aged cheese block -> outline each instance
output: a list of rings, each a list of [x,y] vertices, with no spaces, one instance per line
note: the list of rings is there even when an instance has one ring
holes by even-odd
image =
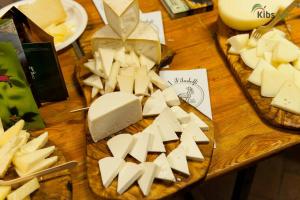
[[[140,18],[139,17],[140,12],[138,2],[138,0],[105,0],[103,1],[104,5],[104,9],[105,13],[108,23],[120,37],[124,40],[133,32],[139,22]]]
[[[137,122],[142,119],[142,108],[141,103],[138,98],[134,95],[128,93],[122,92],[112,92],[114,93],[109,93],[102,96],[97,99],[92,103],[88,112],[88,125],[90,133],[94,142],[96,142],[133,124]]]

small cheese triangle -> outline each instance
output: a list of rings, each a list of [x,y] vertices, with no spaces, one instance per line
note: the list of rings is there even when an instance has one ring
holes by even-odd
[[[48,132],[45,132],[36,138],[31,140],[27,144],[23,145],[17,153],[17,155],[20,155],[36,151],[37,150],[44,147],[48,141]]]
[[[167,106],[166,102],[165,101],[164,97],[161,91],[159,90],[157,90],[149,97],[145,103],[143,110],[143,116],[152,116],[159,115]]]
[[[104,71],[101,57],[100,53],[96,51],[94,54],[95,62],[95,70],[98,71],[102,72],[103,75]]]
[[[275,69],[272,65],[265,61],[266,60],[261,59],[258,63],[255,69],[253,70],[248,79],[248,81],[258,86],[261,86],[262,78],[262,73],[264,69],[266,69],[275,70]]]
[[[209,126],[194,113],[192,112],[189,113],[189,114],[191,118],[192,122],[193,120],[201,130],[205,131],[209,130]]]
[[[117,78],[119,87],[120,89],[120,91],[132,94],[133,93],[134,81],[134,76],[124,75],[119,75]]]
[[[84,67],[85,67],[90,71],[96,75],[97,75],[104,78],[104,75],[102,71],[98,70],[97,71],[96,64],[95,60],[91,60],[86,63],[84,63]]]
[[[149,72],[155,65],[155,62],[150,59],[147,57],[141,54],[139,58],[141,66],[142,66],[146,67]]]
[[[125,53],[126,55],[125,48],[123,47],[119,49],[115,52],[114,59],[120,63],[121,67],[128,67],[124,65],[126,65],[126,60]]]
[[[276,96],[271,103],[271,105],[277,107],[286,111],[291,112],[296,114],[300,114],[300,88],[299,88],[291,81],[287,81],[281,88],[279,92]]]
[[[150,137],[148,149],[149,152],[166,152],[159,130],[156,124],[152,124],[146,128],[143,132],[146,132],[150,134]]]
[[[0,136],[0,147],[4,145],[6,143],[13,137],[18,135],[19,133],[23,128],[25,124],[25,121],[23,120],[19,120],[17,123],[5,131],[3,135]]]
[[[192,160],[199,161],[203,161],[204,159],[204,158],[198,146],[192,138],[187,138],[182,141],[181,142],[179,146],[180,147],[184,149],[187,157],[188,158]]]
[[[134,137],[130,134],[120,134],[118,135],[117,135],[107,141],[107,144],[114,157],[121,158],[123,158],[123,160],[130,151],[134,144]]]
[[[155,126],[156,124],[157,126],[162,139],[164,142],[178,140],[178,137],[175,132],[173,127],[168,118],[162,117],[157,117],[154,122]]]
[[[168,156],[167,157],[169,163],[171,168],[177,171],[187,175],[191,175],[190,174],[186,157],[185,150],[183,148],[179,147],[177,147],[177,148],[170,152]]]
[[[290,64],[282,64],[278,66],[278,70],[282,76],[286,78],[288,80],[293,80],[295,71],[298,71]]]
[[[182,132],[182,127],[178,120],[177,119],[177,118],[174,112],[168,107],[167,106],[157,118],[159,118],[157,119],[163,118],[167,119],[169,124],[171,124],[172,127],[175,132]]]
[[[156,164],[157,168],[157,169],[155,173],[155,178],[169,181],[176,182],[175,177],[172,171],[169,163],[165,154],[163,153],[162,152],[153,162]]]
[[[138,165],[134,163],[129,162],[128,161],[120,171],[119,173],[118,180],[117,192],[120,194],[124,193],[143,173],[143,169]]]
[[[141,162],[145,162],[146,160],[147,155],[148,151],[148,147],[150,138],[150,134],[146,132],[141,132],[134,135],[135,139],[135,142],[129,154],[137,160]]]
[[[84,84],[88,86],[95,87],[99,89],[103,89],[103,85],[99,76],[95,75],[91,75],[91,76],[87,78],[84,80],[83,81]]]
[[[173,87],[169,87],[161,92],[163,93],[166,103],[169,105],[167,106],[179,106],[180,104],[180,100],[176,93],[176,92]]]
[[[183,141],[187,138],[191,138],[196,142],[204,143],[208,143],[209,142],[209,138],[202,132],[200,128],[198,128],[197,124],[194,122],[192,121],[187,124],[187,125],[184,129],[181,136],[180,140]]]
[[[91,95],[92,99],[95,98],[100,91],[100,89],[96,87],[93,87],[92,90],[92,94]]]
[[[115,50],[107,48],[99,48],[98,52],[99,52],[101,57],[103,69],[104,73],[107,79],[109,77],[111,70],[112,65],[113,63],[113,59],[115,54]]]
[[[177,118],[180,122],[181,123],[188,123],[190,120],[190,115],[181,108],[182,107],[176,106],[172,106],[174,107],[171,107],[172,112],[173,111]]]
[[[145,196],[148,196],[149,193],[155,177],[156,168],[156,164],[155,164],[151,162],[144,162],[146,163],[141,163],[140,165],[143,170],[143,175],[139,178],[138,183],[140,188]]]
[[[148,75],[149,75],[150,81],[160,89],[163,90],[169,87],[167,83],[162,79],[161,79],[159,75],[157,74],[152,70],[151,70]]]
[[[113,179],[117,176],[121,169],[125,164],[125,162],[124,160],[120,158],[111,157],[107,157],[102,159],[98,162],[100,170],[102,182],[104,187],[106,188],[112,183]]]
[[[261,96],[266,97],[275,97],[276,95],[279,91],[281,87],[287,79],[286,78],[286,77],[281,74],[277,69],[273,70],[268,69],[264,69],[262,75],[261,94]],[[274,81],[275,80],[277,81]]]

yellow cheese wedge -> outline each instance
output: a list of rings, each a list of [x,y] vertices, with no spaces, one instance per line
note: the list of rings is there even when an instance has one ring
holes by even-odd
[[[110,74],[107,81],[106,80],[105,89],[105,93],[110,93],[114,91],[116,87],[117,83],[117,78],[120,68],[120,63],[118,62],[114,62],[111,68]]]
[[[62,4],[61,0],[36,0],[33,2],[34,3],[21,5],[17,8],[20,10],[28,17],[39,26],[42,28],[46,28],[52,24],[57,24],[62,23],[66,20],[67,16],[67,15]]]
[[[132,94],[133,93],[134,81],[134,76],[124,75],[119,75],[117,78],[119,87],[121,92],[124,92]]]
[[[253,69],[255,69],[255,68],[260,60],[260,57],[257,56],[256,51],[257,51],[256,48],[251,48],[253,49],[248,49],[240,53],[242,59],[245,64],[249,67]]]
[[[276,96],[280,89],[287,79],[277,70],[264,69],[262,75],[261,94],[262,96],[267,97],[274,97]],[[274,81],[275,80],[277,81]]]
[[[274,47],[273,54],[273,59],[274,61],[286,63],[295,61],[299,58],[300,54],[299,48],[296,45],[289,41],[285,39],[286,40],[281,40],[275,48]]]
[[[262,73],[264,69],[276,70],[275,69],[271,64],[270,64],[264,60],[263,59],[259,61],[259,62],[253,71],[250,75],[248,79],[248,81],[258,86],[261,86],[262,78]]]
[[[234,49],[238,51],[242,50],[242,49],[246,48],[249,40],[249,34],[240,34],[233,36],[228,39],[227,41],[231,46]]]
[[[1,137],[0,135],[0,147],[2,146],[9,141],[9,139],[13,137],[18,135],[19,133],[23,128],[25,124],[25,121],[23,120],[18,121],[14,126],[13,126],[7,130],[5,132]]]
[[[5,200],[5,199],[10,192],[11,190],[11,186],[0,186],[0,200]]]
[[[64,23],[57,25],[53,24],[44,29],[49,34],[54,37],[54,40],[55,44],[61,43],[63,42],[71,36],[72,34],[71,28],[65,23]]]
[[[43,147],[44,147],[48,140],[48,132],[46,132],[42,134],[36,138],[31,140],[31,141],[26,144],[20,148],[20,150],[16,153],[19,155],[25,154],[28,153],[33,152]]]
[[[11,193],[7,196],[7,200],[20,200],[25,198],[38,189],[40,186],[38,181],[37,178],[35,178],[30,181],[26,183],[22,186],[20,187],[16,190]]]

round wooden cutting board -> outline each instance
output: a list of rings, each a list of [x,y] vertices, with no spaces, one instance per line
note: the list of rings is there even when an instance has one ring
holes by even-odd
[[[242,60],[239,55],[228,54],[229,46],[227,43],[227,39],[235,35],[243,33],[232,29],[228,27],[219,19],[218,21],[217,42],[223,55],[224,55],[228,63],[228,67],[237,81],[245,95],[261,119],[271,125],[280,128],[295,130],[300,130],[300,116],[277,108],[272,106],[271,105],[272,98],[266,98],[261,96],[260,91],[260,87],[254,85],[248,82],[248,78],[253,70],[246,66]],[[275,27],[283,31],[287,34],[287,38],[291,39],[289,30],[287,28],[286,23],[285,23]]]
[[[40,188],[32,194],[30,195],[32,200],[67,200],[71,200],[72,198],[72,182],[71,175],[69,170],[65,170],[57,172],[47,175],[43,176],[39,181],[40,185]],[[58,162],[53,166],[62,164],[66,162],[66,160],[62,152],[57,148],[56,148],[55,152],[50,156],[57,156],[58,158]],[[18,177],[14,169],[11,167],[8,171],[5,180],[10,180]],[[48,141],[47,145],[44,147],[48,147],[53,146],[53,142],[52,144],[51,141]],[[34,133],[32,135],[36,136],[38,134]]]
[[[117,179],[115,179],[111,185],[107,189],[102,185],[101,176],[99,169],[98,161],[102,158],[112,156],[108,148],[106,143],[108,139],[104,139],[96,143],[93,142],[89,133],[88,128],[86,128],[87,136],[87,170],[89,185],[92,191],[99,197],[106,199],[159,199],[167,197],[188,186],[205,178],[210,164],[213,151],[214,141],[214,131],[213,122],[194,108],[186,103],[182,101],[181,108],[188,112],[193,112],[207,124],[209,125],[209,131],[205,131],[205,133],[210,139],[210,144],[200,144],[198,145],[205,158],[204,162],[188,161],[189,168],[191,175],[187,176],[174,172],[175,176],[177,179],[177,183],[169,183],[155,179],[153,185],[152,185],[150,194],[145,198],[136,183],[120,196],[117,192]],[[91,88],[84,85],[82,81],[92,74],[82,65],[92,56],[89,55],[81,59],[76,67],[76,76],[84,95],[86,101],[86,105],[88,106],[92,103],[91,94]],[[120,132],[127,132],[133,134],[138,133],[151,124],[154,118],[146,118]],[[164,66],[172,61],[173,54],[164,47],[163,52],[164,63],[160,66]],[[179,141],[171,142],[165,143],[167,154],[172,150],[177,147]],[[148,153],[147,161],[153,161],[161,153]],[[127,156],[126,161],[138,163],[136,160],[129,156]]]

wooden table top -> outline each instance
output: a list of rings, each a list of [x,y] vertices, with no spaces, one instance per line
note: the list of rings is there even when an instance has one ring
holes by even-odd
[[[191,16],[175,20],[171,20],[164,9],[159,0],[140,0],[140,7],[143,12],[161,10],[163,15],[167,45],[176,51],[177,55],[175,57],[171,67],[175,69],[208,68],[208,73],[214,124],[215,124],[215,135],[217,147],[214,152],[212,163],[208,175],[208,180],[231,171],[239,169],[261,159],[265,158],[297,144],[300,143],[300,135],[274,129],[264,124],[256,114],[248,102],[228,69],[224,60],[219,52],[215,42],[216,22],[218,16],[216,8],[211,12]],[[80,112],[71,114],[69,111],[84,106],[84,102],[74,78],[74,68],[77,58],[72,47],[71,47],[59,53],[59,59],[70,96],[70,98],[66,101],[46,105],[41,109],[41,113],[49,128],[59,130],[59,134],[51,134],[51,129],[49,132],[50,138],[55,144],[59,148],[63,151],[67,159],[81,162],[80,166],[72,171],[74,199],[96,199],[88,187],[85,164],[85,157],[86,153],[84,125],[85,121],[85,113]],[[89,23],[85,32],[79,40],[86,53],[90,50],[90,40],[92,33],[102,26],[103,23],[96,10],[91,0],[77,0],[87,11],[89,19]],[[65,129],[66,125],[71,128]]]

